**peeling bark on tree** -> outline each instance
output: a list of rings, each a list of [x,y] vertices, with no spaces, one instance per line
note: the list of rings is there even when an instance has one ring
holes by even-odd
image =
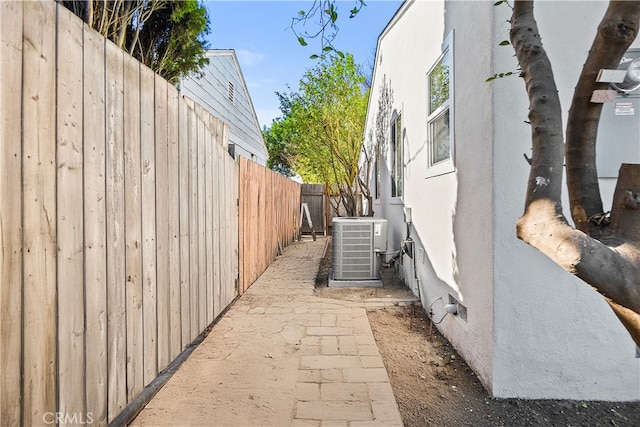
[[[612,225],[607,228],[588,222],[591,216],[602,212],[602,203],[597,183],[597,173],[595,161],[595,143],[601,107],[594,107],[590,102],[591,92],[599,87],[594,81],[598,70],[602,68],[614,68],[637,35],[640,18],[640,2],[612,1],[599,27],[597,35],[580,78],[572,104],[567,129],[566,161],[572,212],[577,228],[571,227],[562,213],[561,195],[563,166],[565,159],[560,104],[550,62],[543,47],[533,12],[533,2],[516,0],[514,4],[510,35],[522,72],[530,102],[529,120],[532,128],[532,145],[533,153],[524,214],[517,222],[517,236],[542,252],[555,262],[590,285],[603,295],[636,343],[640,346],[640,208],[640,165],[624,165],[621,169],[612,210]]]

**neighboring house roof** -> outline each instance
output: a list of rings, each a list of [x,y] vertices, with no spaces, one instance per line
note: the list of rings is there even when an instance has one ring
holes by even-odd
[[[194,76],[183,79],[180,85],[180,90],[182,94],[192,99],[218,118],[229,124],[229,143],[235,154],[239,154],[266,166],[267,156],[267,151],[255,110],[234,49],[216,49],[205,52],[210,62],[204,68],[201,76]]]

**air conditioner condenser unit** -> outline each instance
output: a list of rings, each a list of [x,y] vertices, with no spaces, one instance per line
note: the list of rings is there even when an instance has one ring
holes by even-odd
[[[332,222],[332,271],[329,283],[329,287],[382,286],[380,274],[382,259],[381,253],[386,252],[387,248],[387,220],[382,218],[364,217],[345,217],[343,218],[334,218]]]

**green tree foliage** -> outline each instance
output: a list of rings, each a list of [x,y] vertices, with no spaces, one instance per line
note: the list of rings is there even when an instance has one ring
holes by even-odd
[[[206,9],[195,0],[170,1],[166,7],[161,8],[153,13],[140,32],[138,42],[134,47],[132,54],[173,84],[177,83],[185,75],[196,72],[209,62],[205,55],[205,42],[203,38],[209,31]]]
[[[341,202],[349,215],[361,215],[359,168],[359,163],[369,90],[364,89],[365,76],[351,54],[328,56],[315,67],[307,71],[299,84],[299,92],[291,92],[287,94],[279,94],[283,119],[275,125],[282,136],[281,141],[287,144],[295,171],[308,183],[322,183],[328,186],[334,194],[339,194]]]
[[[263,135],[267,148],[268,154],[267,167],[288,177],[294,174],[292,162],[292,154],[290,151],[292,147],[292,136],[286,122],[282,118],[274,120],[270,128],[263,128]]]
[[[292,18],[291,28],[301,46],[307,46],[307,39],[320,39],[320,53],[310,55],[313,59],[318,58],[325,59],[328,54],[335,53],[342,58],[344,58],[344,53],[335,49],[333,42],[336,37],[339,30],[337,23],[338,17],[343,15],[339,9],[339,4],[334,0],[313,0],[307,10],[300,10],[297,15]],[[350,18],[354,18],[362,9],[366,5],[364,0],[353,0],[353,6],[348,10]],[[308,29],[312,29],[310,33]]]
[[[167,80],[175,84],[183,77],[200,71],[203,66],[207,65],[205,35],[209,33],[209,23],[206,10],[197,0],[69,0],[65,0],[63,4],[108,39],[152,69]]]

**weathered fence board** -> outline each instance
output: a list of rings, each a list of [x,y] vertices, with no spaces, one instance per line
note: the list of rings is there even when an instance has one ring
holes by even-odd
[[[233,208],[231,215],[232,220],[230,233],[232,237],[232,241],[231,248],[234,252],[232,256],[232,264],[234,273],[233,278],[233,289],[230,295],[227,296],[227,302],[230,303],[239,295],[240,279],[240,266],[244,264],[240,250],[242,238],[240,231],[240,208],[242,196],[240,198],[240,171],[239,167],[232,167],[233,179],[233,187],[231,201]],[[229,127],[225,126],[224,131],[224,140],[228,142]]]
[[[188,167],[189,173],[189,233],[190,281],[190,343],[197,337],[199,329],[199,318],[198,314],[199,302],[199,288],[198,284],[200,275],[199,270],[199,235],[198,206],[198,140],[197,119],[195,115],[195,109],[193,101],[189,100],[184,100],[187,107],[187,124],[189,136],[189,163]]]
[[[169,268],[169,298],[170,340],[169,345],[170,361],[175,359],[181,352],[181,277],[180,242],[180,209],[179,186],[180,182],[179,133],[179,118],[178,111],[179,97],[177,89],[166,82],[167,87],[168,165],[168,198]]]
[[[197,253],[198,255],[198,271],[199,275],[198,280],[198,330],[203,330],[207,324],[206,318],[207,298],[207,271],[208,267],[206,261],[206,212],[205,208],[206,204],[205,155],[205,143],[204,139],[205,131],[204,124],[201,120],[197,120],[197,170],[198,200],[196,217],[197,215],[199,233]],[[197,116],[201,116],[203,111],[202,106],[196,105],[195,110]]]
[[[181,327],[181,350],[185,349],[193,339],[191,334],[190,317],[190,251],[189,241],[190,243],[189,188],[190,179],[189,162],[190,155],[189,148],[189,125],[187,104],[182,101],[178,103],[178,145],[179,167],[178,192],[179,192],[179,252],[180,274],[180,305]]]
[[[56,85],[58,109],[57,138],[57,184],[63,191],[57,192],[57,217],[58,239],[57,276],[59,281],[66,284],[58,289],[58,313],[69,313],[58,321],[58,386],[60,393],[59,407],[61,412],[70,413],[85,413],[85,342],[84,233],[83,198],[77,196],[84,193],[83,178],[83,164],[84,160],[83,143],[83,25],[69,14],[62,14],[58,21],[58,80]]]
[[[0,142],[0,219],[0,305],[0,382],[2,389],[0,396],[0,425],[18,425],[21,421],[21,396],[22,300],[22,182],[18,177],[22,176],[21,118],[22,64],[22,14],[23,2],[0,2],[0,28],[4,29],[0,43]]]
[[[29,363],[24,363],[23,382],[23,425],[41,424],[44,412],[55,412],[57,408],[57,350],[56,297],[56,270],[57,234],[55,141],[56,135],[56,48],[55,44],[56,14],[54,2],[24,2],[23,69],[28,71],[22,77],[23,132],[23,264],[24,273],[23,282],[23,357]]]
[[[121,271],[120,265],[116,265],[113,251],[108,251],[109,237],[107,226],[113,227],[115,223],[121,221],[116,199],[121,193],[121,167],[118,159],[119,153],[108,151],[106,144],[105,105],[105,77],[104,38],[85,25],[84,30],[83,102],[84,134],[83,140],[85,165],[84,171],[85,233],[85,360],[85,384],[86,402],[93,402],[91,410],[93,420],[100,425],[106,422],[106,389],[101,385],[107,383],[107,260],[112,264],[110,274],[115,275]],[[84,414],[80,411],[69,411],[68,414]],[[111,207],[111,211],[107,214],[107,207]]]
[[[232,303],[296,235],[299,210],[299,185],[243,158],[238,164],[226,151],[229,127],[192,101],[180,97],[177,90],[80,21],[59,2],[0,2],[0,121],[0,171],[0,235],[2,246],[0,253],[0,337],[1,425],[40,425],[55,422],[56,413],[68,423],[107,425]]]
[[[205,323],[208,324],[212,322],[214,317],[214,291],[215,287],[214,278],[215,274],[213,262],[214,256],[213,250],[214,226],[213,208],[216,183],[213,179],[213,149],[212,144],[213,136],[205,128],[203,145],[204,154],[204,176],[205,208],[204,212],[205,216],[204,222],[205,230],[205,246],[204,251],[205,255],[206,275],[206,294]]]
[[[126,180],[127,170],[124,141],[124,71],[123,54],[113,43],[105,42],[105,56],[106,62],[105,71],[106,91],[105,95],[107,159],[107,182],[112,184],[107,187],[107,293],[108,308],[107,313],[107,349],[108,371],[107,422],[111,421],[127,405],[127,385],[126,378],[127,356],[127,292],[126,235]]]
[[[141,182],[142,224],[143,298],[143,312],[144,386],[148,385],[158,374],[158,352],[157,289],[157,279],[156,258],[157,254],[156,227],[156,182],[154,100],[154,85],[155,75],[148,67],[140,66],[140,94],[141,102],[140,106],[141,126]]]
[[[127,362],[127,397],[129,401],[134,399],[142,391],[144,384],[143,278],[142,255],[142,220],[141,145],[141,106],[140,83],[140,65],[138,61],[131,57],[123,55],[124,75],[123,117],[124,139],[125,177],[125,223],[126,309],[127,338],[126,342]]]
[[[156,225],[157,282],[156,286],[157,298],[157,308],[158,328],[157,332],[158,356],[158,371],[163,370],[170,361],[170,321],[169,317],[170,289],[169,238],[169,220],[168,216],[169,206],[168,147],[168,141],[167,90],[166,81],[156,74],[154,79],[155,101],[155,110],[154,119],[155,139],[156,191],[155,195]]]
[[[224,164],[221,150],[216,149],[220,147],[212,147],[211,160],[211,165],[215,162],[216,168],[211,170],[211,175],[208,180],[212,185],[211,192],[212,204],[211,208],[212,220],[211,247],[212,255],[210,263],[213,274],[213,291],[210,298],[212,302],[211,307],[211,314],[214,318],[218,316],[221,310],[220,306],[221,304],[224,274],[220,269],[225,267],[223,261],[225,253],[220,251],[220,241],[224,238],[221,227],[221,210],[225,209],[225,202],[223,190],[225,186]],[[221,136],[219,134],[222,123],[218,120],[216,124],[212,116],[210,122],[210,128],[214,133],[216,140]]]

